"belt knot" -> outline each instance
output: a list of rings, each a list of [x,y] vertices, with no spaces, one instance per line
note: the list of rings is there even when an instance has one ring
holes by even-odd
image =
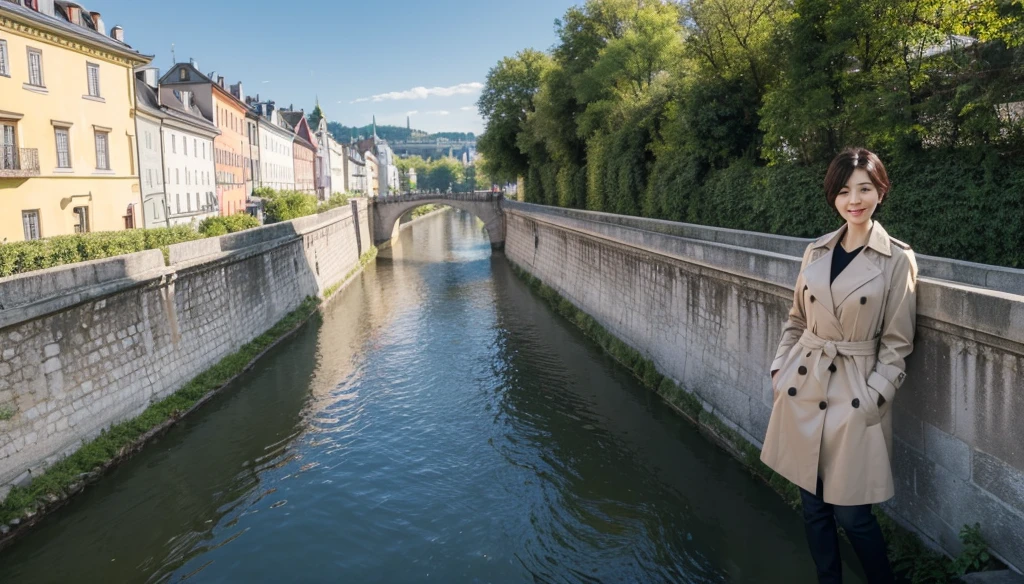
[[[834,359],[838,354],[838,350],[834,341],[828,341],[823,345],[822,349],[825,355],[830,359]]]

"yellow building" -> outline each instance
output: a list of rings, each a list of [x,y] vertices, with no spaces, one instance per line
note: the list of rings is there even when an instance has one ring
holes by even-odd
[[[134,108],[135,92],[134,68],[152,60],[123,43],[123,29],[114,26],[108,37],[101,14],[86,12],[79,4],[61,0],[0,0],[0,243],[81,232],[120,230],[142,225],[140,187],[136,169]]]

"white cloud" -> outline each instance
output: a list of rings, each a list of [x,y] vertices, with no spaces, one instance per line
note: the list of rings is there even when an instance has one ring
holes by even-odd
[[[446,116],[450,114],[450,111],[440,110],[438,111],[433,111],[425,112],[425,115],[429,115]]]
[[[378,102],[396,100],[409,100],[426,99],[432,97],[448,97],[456,95],[464,95],[478,92],[483,88],[483,84],[479,82],[470,82],[447,87],[415,87],[411,89],[403,91],[390,92],[357,99],[350,103],[359,103],[369,101]]]
[[[417,110],[415,110],[406,112],[407,117],[408,116],[412,116],[415,115],[419,113]]]
[[[464,107],[460,107],[461,111],[475,111],[478,109],[474,106],[462,106]]]

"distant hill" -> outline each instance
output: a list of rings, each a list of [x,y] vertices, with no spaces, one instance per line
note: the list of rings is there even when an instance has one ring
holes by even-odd
[[[476,141],[475,133],[443,132],[432,134],[415,129],[411,129],[404,127],[385,125],[377,125],[377,135],[390,142],[407,141],[411,139],[418,140],[432,140],[438,138],[444,138],[454,141]],[[336,122],[328,122],[328,130],[336,141],[343,143],[348,143],[353,139],[366,138],[372,135],[373,129],[372,124],[361,127],[349,127]]]

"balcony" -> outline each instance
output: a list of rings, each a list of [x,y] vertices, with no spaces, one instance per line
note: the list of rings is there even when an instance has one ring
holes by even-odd
[[[26,148],[18,148],[11,146],[0,146],[0,179],[5,178],[23,178],[40,176],[40,167],[38,153],[38,149]]]

